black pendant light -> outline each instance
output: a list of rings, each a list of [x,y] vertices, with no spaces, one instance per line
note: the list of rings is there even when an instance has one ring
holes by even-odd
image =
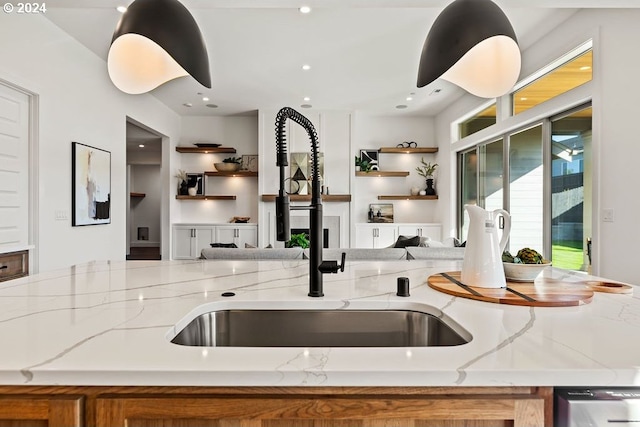
[[[211,88],[211,82],[208,57],[203,37],[193,17],[185,7],[177,0],[135,0],[122,16],[114,32],[108,57],[108,72],[115,86],[124,92],[132,94],[145,93],[172,79],[190,75],[207,88]]]
[[[488,98],[498,97],[508,93],[518,79],[521,65],[521,57],[514,29],[505,14],[496,4],[489,0],[456,0],[445,8],[435,21],[427,36],[423,48],[419,66],[417,86],[422,87],[439,78],[447,80],[478,96]]]

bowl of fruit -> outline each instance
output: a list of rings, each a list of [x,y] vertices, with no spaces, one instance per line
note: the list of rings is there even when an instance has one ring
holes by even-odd
[[[538,275],[547,267],[551,265],[551,261],[543,259],[542,255],[530,248],[523,248],[514,256],[507,251],[503,253],[502,258],[504,269],[506,279],[510,281],[525,282],[533,282]]]

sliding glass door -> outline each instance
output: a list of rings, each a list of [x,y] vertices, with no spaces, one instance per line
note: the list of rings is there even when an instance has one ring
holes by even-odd
[[[561,268],[586,271],[590,263],[587,244],[591,237],[592,203],[591,205],[592,176],[591,165],[592,117],[591,106],[551,119],[551,152],[552,158],[551,179],[551,255],[554,265]]]
[[[511,215],[512,220],[509,247],[513,253],[527,246],[539,252],[544,253],[543,235],[544,231],[544,204],[543,187],[544,173],[542,147],[542,124],[534,127],[509,135],[509,201],[506,208]]]
[[[589,264],[587,243],[591,237],[591,106],[584,106],[561,115],[548,119],[460,153],[458,159],[460,173],[459,200],[459,210],[460,238],[466,240],[468,228],[468,219],[463,208],[464,204],[476,204],[488,210],[505,208],[513,219],[508,249],[514,253],[524,247],[532,248],[551,259],[555,266],[573,270],[586,270]]]

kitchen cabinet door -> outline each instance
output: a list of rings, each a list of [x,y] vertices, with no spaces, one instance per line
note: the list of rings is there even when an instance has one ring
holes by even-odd
[[[257,247],[257,226],[254,224],[246,225],[248,224],[235,224],[231,225],[217,226],[215,232],[215,242],[220,243],[234,243],[239,248],[244,248],[246,243]]]
[[[175,226],[173,232],[173,259],[195,259],[199,257],[202,249],[210,246],[210,243],[214,242],[214,226],[186,226]]]
[[[23,427],[79,427],[84,424],[82,418],[83,410],[83,397],[79,396],[48,396],[44,395],[34,396],[4,396],[0,395],[0,426]]]
[[[418,223],[414,224],[398,224],[398,231],[399,235],[410,236],[415,236],[428,237],[433,240],[440,241],[442,240],[441,229],[441,224],[437,223]]]
[[[193,259],[192,237],[193,239],[193,228],[189,227],[174,227],[173,234],[173,259]]]
[[[361,248],[381,248],[390,246],[397,240],[397,227],[392,224],[356,224],[356,247]]]

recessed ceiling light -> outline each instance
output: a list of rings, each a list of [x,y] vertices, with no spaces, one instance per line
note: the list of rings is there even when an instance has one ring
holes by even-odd
[[[218,105],[214,104],[206,104],[206,107],[213,108],[218,108]]]
[[[307,64],[304,64],[302,67],[302,69],[306,71],[309,70],[310,70],[311,66]]]
[[[300,13],[307,14],[311,12],[311,8],[308,6],[301,6],[299,9]]]
[[[400,105],[396,105],[396,107],[394,108],[399,109],[406,109],[407,107],[407,105],[401,104]]]
[[[308,104],[303,104],[299,106],[302,108],[303,108],[307,109],[312,107],[312,105]]]
[[[525,101],[529,99],[526,97],[521,97],[520,99],[521,101]]]
[[[143,148],[146,146],[143,144],[139,144],[138,146],[139,148]]]
[[[306,96],[302,99],[306,102],[310,101],[310,97]]]
[[[123,13],[127,11],[127,7],[125,6],[118,6],[116,9],[118,12]]]
[[[409,95],[406,99],[406,101],[411,101],[414,99],[410,96]]]
[[[183,103],[182,105],[189,108],[193,106],[193,104],[191,103]]]
[[[209,101],[209,98],[207,97],[203,97],[202,100],[206,102],[207,101]]]
[[[578,68],[582,71],[590,70],[592,68],[589,66],[581,66],[583,67]]]

